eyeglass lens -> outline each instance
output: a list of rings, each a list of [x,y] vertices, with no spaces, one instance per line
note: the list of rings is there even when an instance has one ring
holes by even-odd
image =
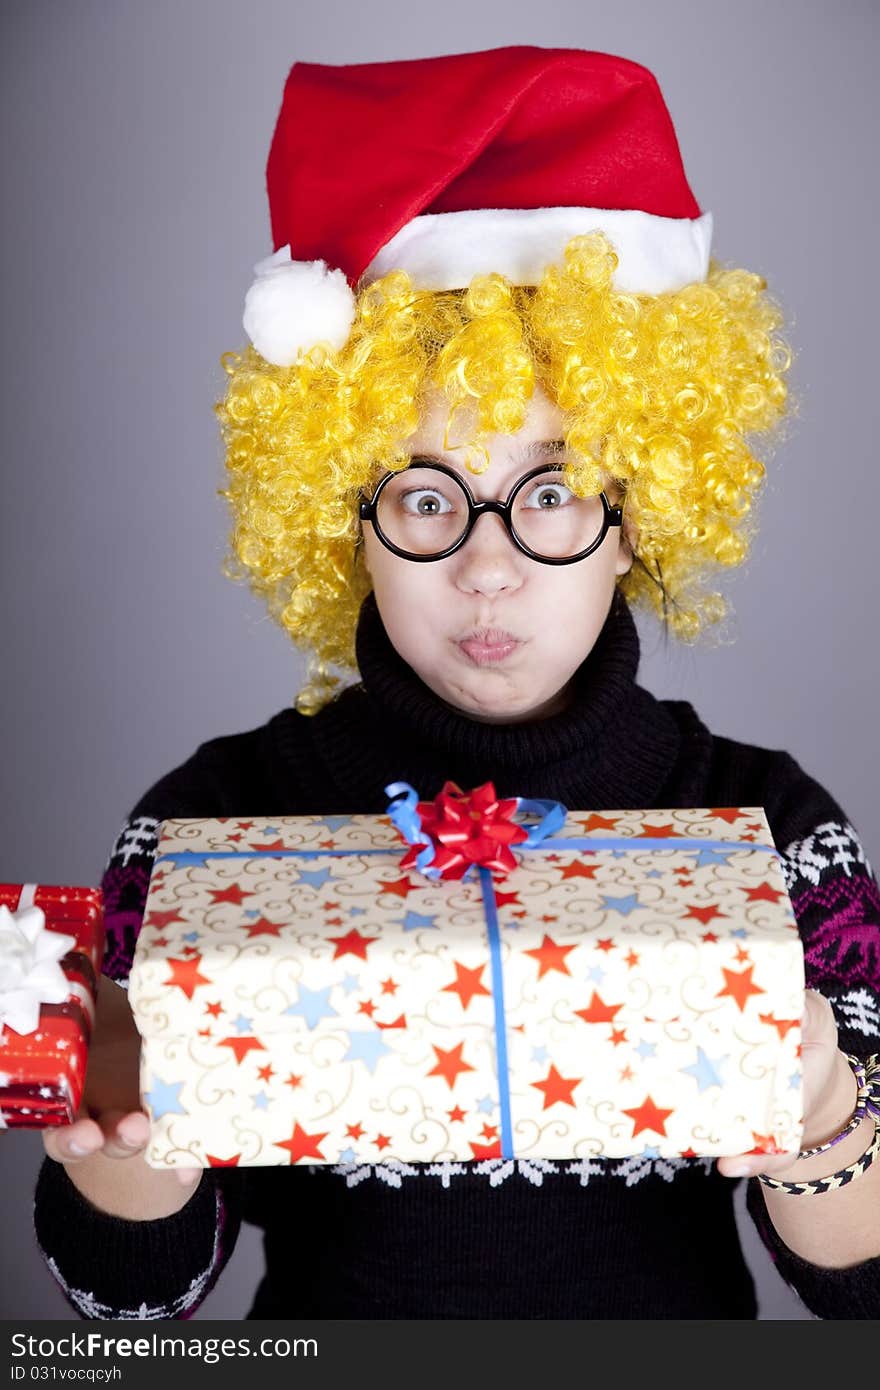
[[[467,528],[469,510],[466,492],[453,478],[430,469],[411,466],[388,480],[377,501],[376,521],[383,534],[396,548],[418,556],[438,555],[454,546]],[[534,554],[556,559],[576,555],[589,548],[602,532],[604,512],[601,496],[577,497],[562,481],[557,471],[551,470],[527,480],[518,490],[512,504],[511,521],[515,536]]]

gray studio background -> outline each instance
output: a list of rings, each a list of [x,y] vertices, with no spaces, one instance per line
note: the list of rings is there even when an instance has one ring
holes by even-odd
[[[724,0],[617,0],[613,7],[595,0],[455,0],[419,8],[407,0],[326,0],[310,5],[284,0],[6,0],[0,9],[3,335],[2,404],[2,819],[0,880],[97,883],[118,824],[145,788],[209,737],[258,725],[295,696],[300,658],[249,595],[221,576],[225,524],[219,447],[211,407],[223,384],[219,353],[242,344],[241,307],[254,262],[271,250],[262,172],[284,79],[295,58],[338,63],[410,57],[519,43],[607,49],[645,63],[657,73],[677,126],[689,179],[701,206],[715,212],[717,255],[766,274],[787,308],[796,350],[797,417],[772,463],[760,538],[751,561],[728,586],[737,608],[730,646],[665,649],[652,622],[643,622],[642,681],[658,695],[691,699],[714,732],[789,751],[840,800],[875,862],[880,853],[876,717],[880,671],[877,611],[877,370],[876,7],[868,1]],[[42,1148],[39,1136],[21,1133],[0,1139],[0,1317],[74,1318],[32,1245],[31,1195]],[[258,1234],[249,1228],[201,1317],[241,1318],[249,1306],[262,1263]],[[742,1223],[765,1317],[806,1317],[770,1267],[746,1222]]]

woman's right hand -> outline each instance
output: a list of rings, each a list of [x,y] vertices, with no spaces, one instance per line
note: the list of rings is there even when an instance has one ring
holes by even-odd
[[[144,1154],[150,1128],[148,1116],[139,1108],[139,1037],[125,990],[103,974],[97,988],[95,1024],[90,1046],[83,1099],[74,1124],[43,1129],[44,1148],[49,1157],[64,1164],[69,1177],[88,1200],[103,1211],[131,1219],[146,1220],[168,1215],[180,1209],[193,1193],[201,1177],[202,1168],[153,1169],[145,1163]]]

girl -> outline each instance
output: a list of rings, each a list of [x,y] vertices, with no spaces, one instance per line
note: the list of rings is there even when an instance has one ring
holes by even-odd
[[[260,728],[207,743],[142,797],[119,837],[104,879],[109,944],[84,1109],[73,1127],[49,1132],[36,1195],[36,1233],[56,1280],[84,1317],[189,1317],[222,1271],[243,1218],[265,1229],[266,1272],[249,1317],[754,1318],[756,1302],[733,1225],[733,1179],[750,1176],[749,1209],[782,1274],[822,1317],[876,1317],[880,1306],[880,1138],[869,1084],[878,1044],[880,897],[855,831],[835,801],[787,755],[713,736],[686,701],[658,701],[635,683],[640,649],[629,605],[648,604],[685,641],[724,616],[711,572],[743,561],[763,467],[748,443],[782,418],[788,355],[760,278],[709,262],[711,223],[690,194],[667,111],[651,74],[631,62],[581,51],[516,48],[419,61],[337,68],[298,63],[289,77],[267,169],[276,254],[258,266],[244,318],[253,346],[225,360],[230,385],[218,410],[226,445],[235,562],[292,637],[313,654],[308,681],[296,703]],[[395,1163],[164,1173],[144,1165],[147,1118],[138,1110],[135,1035],[124,992],[162,818],[384,811],[386,783],[405,779],[432,798],[447,779],[588,809],[763,805],[782,858],[808,961],[804,1019],[805,1128],[801,1155],[756,1153],[711,1160],[505,1161],[426,1165]],[[358,670],[359,682],[336,692],[337,672]]]

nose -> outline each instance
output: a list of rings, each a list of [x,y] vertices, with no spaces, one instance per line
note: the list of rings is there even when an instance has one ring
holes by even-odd
[[[464,593],[477,593],[490,597],[519,588],[522,582],[520,556],[500,516],[492,513],[486,513],[478,518],[466,542],[451,560],[457,562],[455,583],[458,588]]]

